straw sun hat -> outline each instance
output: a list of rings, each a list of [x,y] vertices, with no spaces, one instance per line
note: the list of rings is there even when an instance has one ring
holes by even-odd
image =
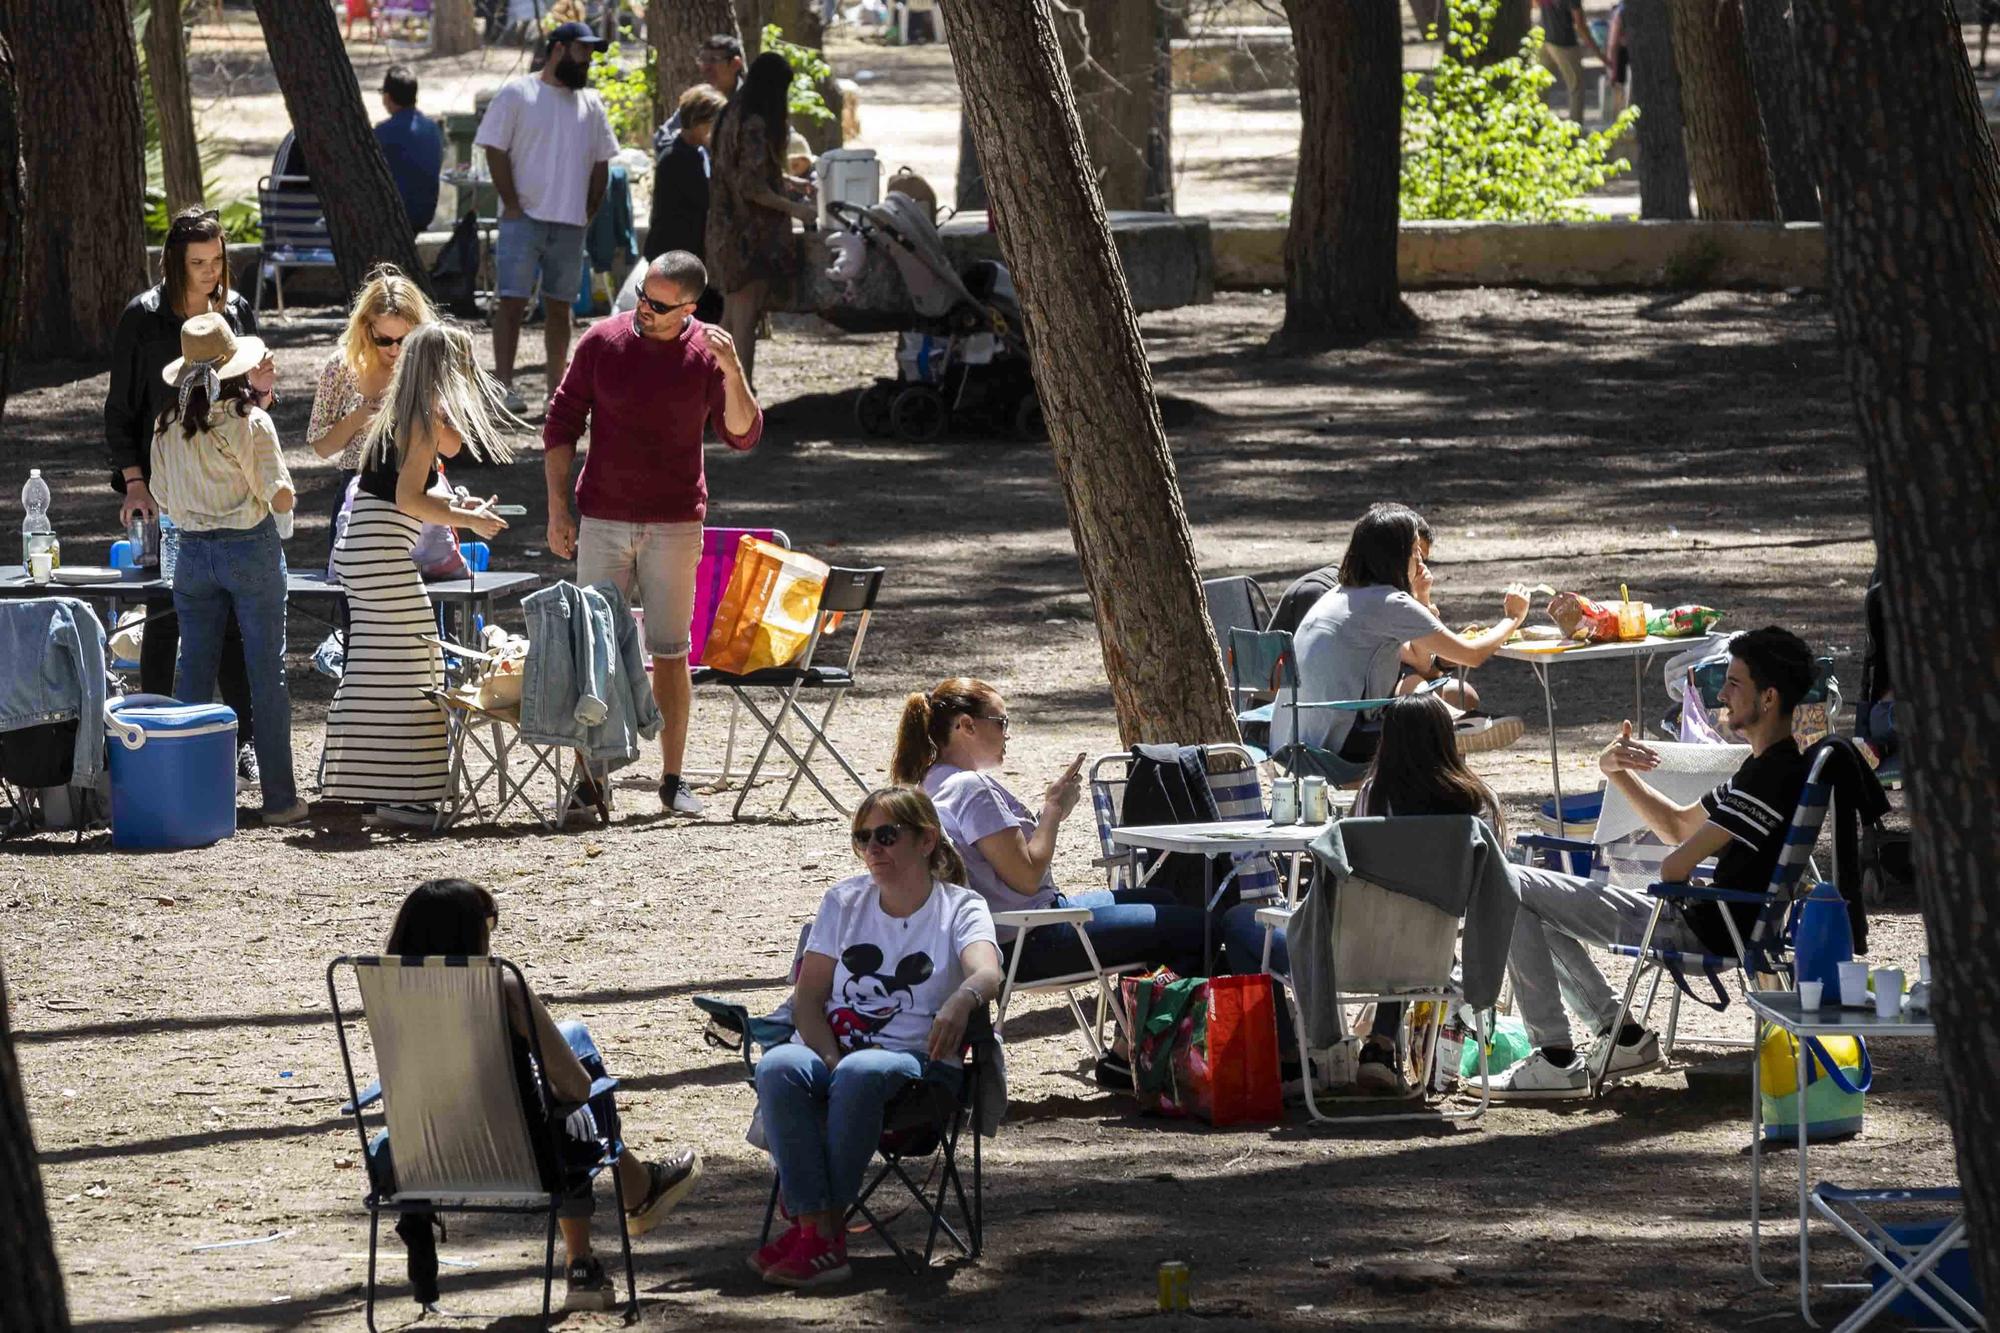
[[[162,372],[166,383],[177,385],[191,363],[210,369],[218,381],[246,373],[260,363],[267,354],[266,344],[255,336],[238,338],[221,314],[210,312],[195,316],[184,323],[180,332],[183,355],[167,364]]]

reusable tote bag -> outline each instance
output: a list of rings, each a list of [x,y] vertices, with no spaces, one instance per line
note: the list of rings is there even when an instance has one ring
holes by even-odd
[[[1872,1067],[1864,1042],[1851,1036],[1807,1037],[1807,1088],[1797,1089],[1797,1044],[1791,1033],[1767,1024],[1760,1035],[1758,1056],[1761,1066],[1761,1095],[1765,1141],[1783,1144],[1794,1141],[1801,1113],[1805,1118],[1807,1140],[1814,1142],[1859,1134],[1863,1127],[1866,1093],[1872,1084]]]
[[[1200,1116],[1218,1127],[1241,1123],[1275,1123],[1282,1113],[1275,1010],[1269,978],[1260,974],[1211,978],[1180,978],[1164,970],[1123,981],[1124,996],[1137,1038],[1133,1062],[1135,1087],[1143,1107],[1171,1117]]]
[[[718,608],[704,654],[704,665],[737,676],[795,661],[810,637],[830,567],[817,559],[747,535],[740,539],[737,561]]]

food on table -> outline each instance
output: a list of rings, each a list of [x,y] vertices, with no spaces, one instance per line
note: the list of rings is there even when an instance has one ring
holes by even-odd
[[[1649,634],[1667,638],[1689,637],[1706,633],[1724,615],[1722,611],[1696,604],[1687,604],[1653,614],[1646,625]]]
[[[1614,608],[1598,604],[1578,593],[1565,592],[1555,594],[1550,600],[1546,613],[1567,638],[1577,638],[1595,642],[1615,641],[1618,637],[1618,615]]]

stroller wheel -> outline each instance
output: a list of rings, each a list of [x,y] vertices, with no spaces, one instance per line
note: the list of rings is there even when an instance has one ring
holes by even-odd
[[[1038,394],[1031,390],[1017,402],[1013,411],[1010,424],[1015,438],[1025,441],[1039,441],[1046,438],[1046,423]]]
[[[855,419],[858,426],[864,433],[873,436],[887,436],[894,430],[892,419],[892,407],[899,391],[897,385],[878,382],[863,391],[857,398],[855,406]]]
[[[891,410],[891,421],[896,435],[908,442],[927,443],[942,437],[948,422],[949,413],[943,397],[934,387],[919,384],[904,388],[895,397]]]

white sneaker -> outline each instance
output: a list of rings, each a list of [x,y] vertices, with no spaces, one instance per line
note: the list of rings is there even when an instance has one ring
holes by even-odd
[[[1630,1043],[1616,1042],[1611,1057],[1607,1077],[1616,1077],[1644,1072],[1661,1066],[1664,1062],[1657,1033],[1648,1029],[1643,1031],[1639,1039]],[[1600,1042],[1612,1039],[1610,1033],[1599,1038]]]
[[[1579,1097],[1587,1094],[1589,1086],[1588,1068],[1581,1057],[1573,1056],[1568,1066],[1556,1066],[1541,1050],[1536,1050],[1526,1059],[1491,1078],[1491,1097],[1496,1100],[1549,1100]]]
[[[519,417],[525,418],[528,408],[525,400],[515,387],[510,384],[505,386],[504,397],[504,405],[508,411]]]
[[[1508,747],[1521,738],[1526,728],[1523,720],[1517,716],[1494,717],[1478,713],[1468,713],[1457,718],[1454,724],[1454,733],[1457,747],[1461,754],[1484,752]]]
[[[702,814],[705,807],[699,797],[684,783],[677,788],[674,795],[670,800],[663,798],[663,805],[668,812],[673,813],[694,816]]]

